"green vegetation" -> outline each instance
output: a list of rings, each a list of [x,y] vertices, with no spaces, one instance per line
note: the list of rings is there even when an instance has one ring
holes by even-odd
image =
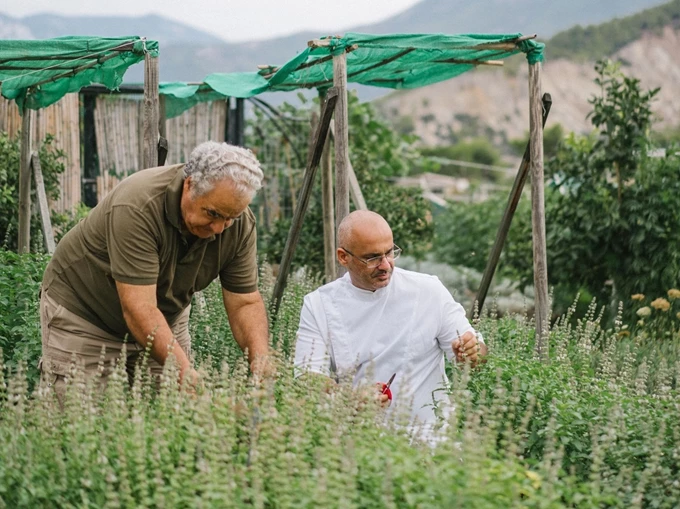
[[[649,158],[651,117],[650,103],[658,91],[642,91],[638,80],[624,76],[616,65],[600,62],[596,68],[603,95],[592,98],[593,111],[590,116],[598,134],[591,136],[569,135],[546,163],[546,176],[550,185],[546,190],[546,227],[549,283],[555,286],[556,312],[562,312],[576,293],[580,291],[611,304],[608,316],[613,319],[618,301],[626,301],[632,294],[641,293],[660,296],[680,282],[680,253],[674,240],[680,237],[680,158],[675,150],[669,150],[664,158]],[[438,219],[435,251],[442,261],[462,263],[482,271],[493,242],[507,198],[501,197],[481,204],[452,204]],[[515,215],[499,268],[502,274],[517,279],[522,287],[533,284],[530,210],[527,199],[521,202]],[[634,322],[636,316],[626,315],[627,321]]]
[[[130,389],[121,364],[104,392],[94,389],[74,367],[62,412],[48,388],[30,391],[26,364],[10,355],[0,369],[0,507],[249,507],[275,508],[315,506],[384,507],[674,507],[680,497],[680,408],[677,404],[680,376],[680,335],[659,342],[652,327],[629,332],[618,319],[612,329],[603,328],[594,304],[582,317],[565,316],[552,327],[549,339],[551,358],[546,364],[533,357],[533,322],[521,317],[500,319],[485,315],[478,324],[493,352],[488,362],[475,372],[450,367],[451,395],[457,409],[445,434],[447,438],[433,449],[418,441],[411,442],[399,425],[385,425],[380,407],[366,402],[362,393],[343,385],[328,393],[312,379],[294,379],[290,357],[303,295],[319,283],[301,274],[290,282],[272,335],[278,352],[276,375],[259,383],[250,378],[241,353],[230,338],[217,286],[204,292],[205,302],[194,302],[192,325],[196,353],[206,383],[195,396],[176,389],[174,366],[169,366],[159,392],[149,387],[147,377],[139,375]],[[19,268],[37,275],[45,259],[9,254]],[[35,326],[21,325],[27,329],[19,341],[39,344]],[[261,278],[263,295],[271,295],[272,277],[266,269]],[[37,292],[28,292],[26,309],[37,309]]]
[[[0,242],[6,248],[16,250],[17,243],[18,221],[20,141],[20,132],[12,139],[6,132],[0,132]],[[41,144],[38,152],[40,160],[48,199],[57,199],[60,193],[58,177],[64,170],[65,152],[54,147],[54,139],[53,135],[47,135]],[[31,239],[42,239],[40,221],[37,210],[34,210],[31,220]],[[32,183],[31,196],[33,203],[37,202],[37,196],[34,185]],[[43,247],[34,242],[39,251]]]
[[[19,173],[20,149],[19,144],[21,137],[19,132],[13,139],[6,132],[0,132],[0,245],[6,249],[16,250],[18,241]],[[64,163],[66,155],[63,151],[55,147],[55,139],[49,133],[42,142],[38,151],[44,180],[46,193],[49,200],[56,200],[60,197],[59,176],[65,169]],[[60,212],[51,211],[51,221],[57,243],[65,233],[87,214],[89,208],[81,204],[72,211]],[[31,252],[40,252],[44,251],[42,230],[38,208],[33,206],[31,220]],[[37,203],[37,195],[34,183],[31,181],[31,197],[32,203]]]
[[[350,158],[368,207],[384,216],[390,223],[400,246],[413,257],[422,257],[430,245],[433,235],[429,206],[417,189],[400,188],[390,184],[390,178],[405,175],[411,167],[424,164],[414,145],[415,138],[397,134],[385,123],[379,119],[373,106],[368,103],[361,103],[353,92],[348,98],[349,114],[349,136]],[[297,196],[298,188],[291,188],[292,172],[301,180],[301,162],[290,154],[307,154],[310,135],[310,122],[296,122],[294,126],[288,119],[310,119],[310,108],[297,108],[288,104],[282,107],[285,116],[275,122],[260,115],[248,128],[248,145],[254,147],[265,169],[273,173],[272,179],[278,179],[278,193],[283,204],[279,217],[271,218],[259,230],[259,251],[269,262],[280,261],[290,227],[293,212],[291,195]],[[322,272],[324,266],[320,177],[318,175],[293,263],[294,268],[306,266],[311,271]],[[258,199],[272,200],[271,196],[262,195]],[[256,210],[262,202],[258,201],[253,206]],[[317,110],[318,103],[311,106]]]
[[[560,144],[562,143],[565,137],[564,129],[561,124],[557,123],[558,124],[548,125],[544,130],[544,158],[548,159],[552,157],[556,154]],[[514,154],[518,156],[523,156],[529,140],[529,134],[527,130],[522,138],[510,140],[509,144]]]
[[[674,0],[665,4],[645,10],[635,15],[613,20],[602,24],[589,26],[584,28],[579,25],[554,35],[546,44],[546,57],[551,59],[564,58],[572,60],[593,61],[610,56],[625,45],[638,39],[646,32],[660,33],[664,27],[670,26],[676,29],[680,26],[680,0]]]
[[[499,174],[494,171],[457,165],[454,161],[462,161],[494,166],[500,166],[501,158],[500,154],[487,138],[479,137],[457,143],[453,145],[423,148],[421,151],[423,156],[431,158],[436,164],[438,173],[453,176],[466,176],[474,180],[487,180],[494,181],[498,180]]]

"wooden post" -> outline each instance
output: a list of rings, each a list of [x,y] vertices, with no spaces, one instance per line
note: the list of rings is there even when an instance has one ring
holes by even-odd
[[[367,210],[367,206],[357,179],[356,174],[348,156],[347,167],[348,178],[349,192],[356,209],[361,210]],[[331,136],[334,141],[335,139],[335,133],[334,124],[331,122]]]
[[[322,212],[323,222],[324,248],[324,267],[325,281],[328,282],[335,280],[337,276],[336,269],[336,236],[333,203],[333,180],[332,157],[330,137],[327,137],[324,143],[324,148],[321,161]],[[320,90],[319,95],[322,100],[326,93]]]
[[[357,179],[356,174],[350,161],[348,167],[349,186],[351,197],[356,209],[361,210],[367,210],[367,206]]]
[[[45,189],[44,181],[39,158],[38,153],[34,152],[31,158],[31,164],[36,187],[39,208],[41,219],[41,223],[45,245],[48,254],[53,254],[55,250],[55,240],[50,218],[50,211]]]
[[[480,315],[502,251],[512,220],[522,194],[528,172],[530,161],[530,142],[528,142],[508,200],[498,232],[488,260],[478,292],[476,300],[470,312],[470,317],[475,313],[475,304],[477,311]],[[545,125],[552,103],[551,95],[547,93],[543,95],[542,102],[543,106],[542,121],[542,125]]]
[[[348,168],[349,164],[348,117],[347,84],[346,52],[333,56],[333,78],[334,86],[338,91],[337,106],[335,110],[335,127],[336,133],[334,146],[335,150],[335,176],[336,186],[335,190],[336,210],[336,232],[340,223],[349,213],[349,181]],[[341,265],[337,264],[337,274],[339,278],[347,271]]]
[[[293,256],[301,231],[305,213],[308,205],[317,168],[319,164],[328,134],[330,121],[338,99],[338,90],[334,87],[327,91],[326,99],[317,128],[314,139],[314,147],[308,156],[307,165],[299,195],[298,203],[295,210],[279,269],[279,273],[274,288],[271,303],[272,318],[276,315],[280,304]]]
[[[97,129],[95,121],[96,95],[92,93],[83,93],[83,127],[81,136],[83,149],[83,166],[82,189],[83,202],[90,207],[94,207],[97,203],[97,177],[99,173],[98,169],[97,146]]]
[[[158,156],[158,166],[164,166],[166,161],[169,147],[168,148],[167,131],[166,104],[166,99],[165,95],[159,95],[159,119],[158,123],[159,135],[158,146],[157,150]]]
[[[235,135],[235,144],[242,147],[245,143],[245,113],[244,98],[236,98],[236,103],[235,118],[236,122]]]
[[[33,111],[25,107],[23,112],[22,121],[19,176],[19,200],[18,253],[26,253],[30,252],[31,201],[30,197],[31,189],[31,182],[30,165],[32,137],[32,123]]]
[[[142,169],[154,167],[158,166],[158,141],[159,137],[158,133],[159,117],[159,57],[152,57],[148,52],[145,56],[144,87],[143,140]]]
[[[536,350],[540,359],[547,360],[548,353],[545,341],[549,327],[546,238],[544,192],[543,141],[540,62],[529,64],[530,135],[530,159],[532,194],[532,226],[535,302],[536,344]]]

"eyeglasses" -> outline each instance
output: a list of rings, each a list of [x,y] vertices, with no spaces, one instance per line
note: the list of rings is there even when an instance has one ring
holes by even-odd
[[[373,269],[378,267],[382,262],[383,258],[387,258],[388,261],[392,261],[396,259],[401,255],[402,249],[395,244],[388,252],[381,255],[375,256],[365,259],[357,256],[350,251],[343,247],[340,247],[347,253],[366,265],[368,269]]]

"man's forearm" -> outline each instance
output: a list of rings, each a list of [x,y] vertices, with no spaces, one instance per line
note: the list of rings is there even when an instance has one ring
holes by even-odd
[[[125,321],[135,340],[146,348],[150,341],[152,341],[150,354],[159,364],[164,365],[170,352],[171,347],[181,373],[190,368],[190,361],[180,345],[174,338],[172,331],[160,310],[155,306],[143,305],[123,313]]]
[[[235,309],[228,313],[230,325],[235,339],[243,351],[247,349],[250,364],[259,356],[267,355],[269,351],[269,331],[266,310],[261,298],[251,303],[245,304]]]

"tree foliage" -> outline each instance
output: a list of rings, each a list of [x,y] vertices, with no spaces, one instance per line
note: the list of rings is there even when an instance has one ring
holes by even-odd
[[[19,195],[20,133],[12,138],[5,132],[0,132],[0,242],[6,249],[17,250],[17,244]],[[54,145],[55,140],[53,136],[48,134],[41,144],[38,152],[45,184],[45,188],[48,199],[53,200],[58,199],[60,194],[59,183],[59,175],[64,172],[65,153]],[[31,237],[34,238],[41,230],[39,214],[35,207],[31,217]],[[31,185],[31,201],[37,202],[35,186]],[[67,220],[63,217],[61,223]]]
[[[350,93],[348,98],[350,158],[368,207],[384,216],[391,225],[395,240],[410,256],[421,257],[429,249],[433,234],[428,203],[421,197],[419,190],[400,188],[390,183],[391,178],[407,174],[410,168],[416,165],[420,155],[413,145],[415,138],[398,134],[378,117],[373,106],[368,103],[360,103],[355,94]],[[315,271],[323,272],[323,240],[320,177],[318,175],[292,265],[297,267],[306,266]],[[278,126],[261,116],[249,129],[249,145],[258,149],[258,156],[266,167],[271,168],[275,158],[279,161],[285,159],[271,149],[265,151],[264,146],[273,140],[283,147],[285,142],[296,144],[295,151],[306,155],[309,149],[310,127],[308,122],[300,122],[295,125],[295,137],[289,129],[285,140],[281,131],[282,121]],[[278,262],[281,258],[291,224],[292,206],[268,229],[260,227],[260,251],[272,263]],[[290,118],[310,118],[310,109],[306,107],[297,108],[288,104],[281,110]],[[296,173],[296,178],[301,179],[302,171]]]
[[[596,67],[602,94],[590,100],[593,107],[590,118],[597,132],[589,136],[569,135],[546,165],[546,228],[549,283],[559,288],[556,293],[573,295],[581,289],[605,302],[627,301],[634,292],[661,296],[680,281],[680,252],[677,241],[680,237],[680,158],[673,148],[662,158],[649,157],[652,116],[650,105],[658,90],[641,91],[639,80],[624,76],[617,67],[607,62],[599,62]],[[465,264],[480,269],[484,266],[498,227],[506,198],[478,204],[452,204],[437,228],[437,255],[446,261]],[[533,283],[530,210],[528,195],[520,202],[501,258],[500,271],[517,278],[523,286]]]
[[[594,60],[612,55],[627,44],[639,39],[646,32],[659,32],[665,27],[670,25],[677,27],[680,22],[680,0],[674,0],[646,10],[634,15],[615,19],[606,23],[584,27],[579,25],[554,35],[547,44],[546,53],[550,59],[563,58],[582,60]]]

